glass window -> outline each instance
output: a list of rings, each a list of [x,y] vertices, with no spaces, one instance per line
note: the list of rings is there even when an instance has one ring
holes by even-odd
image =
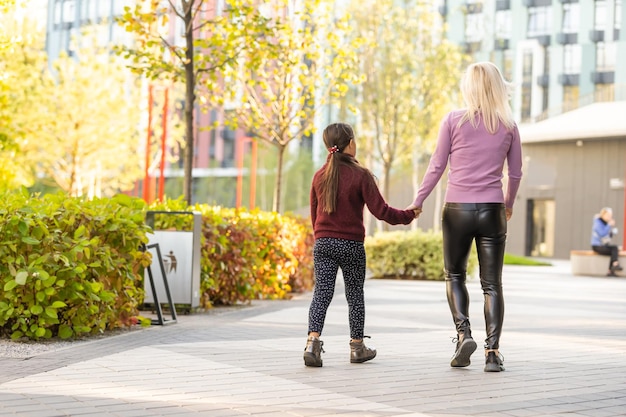
[[[567,85],[569,86],[564,86],[563,91],[563,112],[578,108],[579,92],[579,86],[575,86]]]
[[[619,29],[621,28],[622,8],[622,0],[615,0],[615,10],[614,27],[615,29]]]
[[[581,60],[582,56],[581,51],[581,46],[577,44],[569,44],[564,46],[564,74],[579,74],[581,67]]]
[[[511,39],[512,19],[512,15],[511,10],[500,10],[496,11],[495,18],[495,35],[496,39]]]
[[[528,10],[529,15],[527,33],[528,37],[545,35],[550,33],[551,13],[551,8],[545,6],[540,7],[529,7]]]
[[[594,28],[597,30],[606,30],[606,0],[595,0],[595,9]]]
[[[465,37],[467,42],[479,42],[483,39],[484,17],[482,13],[473,13],[471,14],[467,14],[465,20]]]
[[[73,0],[66,0],[63,4],[63,21],[64,23],[69,22],[74,22],[75,20],[75,1]]]
[[[522,97],[521,110],[521,116],[522,120],[529,120],[531,116],[532,80],[533,52],[530,50],[523,52],[522,82],[522,89],[521,93]]]
[[[502,70],[503,70],[503,76],[506,80],[510,81],[513,80],[513,51],[509,49],[508,49],[504,51],[504,62]]]
[[[54,22],[55,24],[59,24],[61,23],[62,15],[62,3],[58,0],[57,0],[54,5]]]
[[[596,72],[610,72],[615,70],[616,58],[616,44],[612,42],[610,43],[599,42],[596,46]]]
[[[98,0],[98,17],[104,19],[108,19],[111,15],[111,0]]]
[[[579,3],[567,3],[563,5],[563,16],[562,29],[563,33],[577,33],[579,29],[580,16],[580,12]]]

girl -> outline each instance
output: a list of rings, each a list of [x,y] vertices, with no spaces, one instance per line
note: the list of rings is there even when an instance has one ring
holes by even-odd
[[[337,272],[341,268],[345,284],[345,293],[349,309],[350,341],[350,363],[360,363],[373,359],[376,355],[376,350],[365,346],[363,338],[365,312],[363,291],[366,269],[366,259],[364,247],[365,230],[363,214],[365,204],[375,217],[391,224],[408,224],[419,214],[419,210],[401,210],[390,207],[381,195],[371,172],[360,165],[356,159],[356,144],[352,127],[344,123],[336,123],[328,126],[323,133],[323,139],[329,153],[326,164],[314,174],[310,194],[311,218],[315,238],[314,257],[315,288],[309,311],[308,337],[304,353],[305,366],[322,367],[321,355],[323,342],[319,338],[322,332],[327,310],[333,297]]]

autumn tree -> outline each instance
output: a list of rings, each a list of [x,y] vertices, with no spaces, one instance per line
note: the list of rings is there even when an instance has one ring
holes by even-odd
[[[363,148],[371,152],[370,157],[382,170],[382,194],[389,198],[391,175],[393,168],[410,162],[415,151],[422,153],[436,138],[436,128],[442,111],[448,110],[448,104],[457,87],[462,57],[457,47],[446,41],[442,35],[441,27],[431,3],[411,0],[400,2],[392,0],[369,0],[365,2],[353,2],[351,6],[355,29],[359,35],[368,39],[360,54],[365,81],[360,87],[361,135],[370,142]]]
[[[0,4],[0,191],[10,190],[21,186],[30,186],[33,182],[34,178],[30,169],[32,159],[23,153],[22,145],[29,140],[28,131],[31,119],[39,116],[33,113],[32,107],[41,93],[41,84],[40,75],[46,66],[45,52],[43,51],[44,35],[43,30],[34,30],[35,24],[27,19],[16,19],[16,13],[21,6],[3,0]]]
[[[217,10],[217,2],[210,0],[139,0],[134,7],[127,7],[119,22],[126,30],[134,35],[135,43],[130,46],[121,46],[116,50],[125,57],[132,59],[131,68],[150,79],[185,84],[184,111],[185,130],[183,166],[184,174],[184,198],[190,205],[192,201],[192,174],[194,150],[194,133],[195,129],[194,114],[196,107],[197,86],[200,81],[206,86],[212,86],[218,83],[218,70],[234,63],[244,50],[258,49],[259,41],[267,30],[266,21],[257,8],[253,7],[256,2],[252,0],[225,0],[224,10]],[[182,39],[169,35],[182,32]]]
[[[268,23],[271,32],[266,39],[265,47],[243,55],[238,59],[238,66],[225,68],[224,78],[229,80],[232,122],[237,126],[253,133],[254,137],[275,147],[277,154],[277,169],[274,189],[273,210],[280,213],[285,155],[289,145],[296,140],[312,135],[315,130],[315,115],[324,107],[345,94],[350,85],[360,82],[356,53],[360,40],[349,36],[350,31],[347,16],[334,16],[331,12],[332,2],[318,0],[304,0],[295,6],[290,2],[273,1],[273,7],[266,5],[265,14],[271,19]]]
[[[111,55],[106,49],[89,44],[75,52],[75,58],[63,55],[51,65],[51,70],[42,72],[42,91],[29,109],[28,140],[22,145],[23,150],[36,165],[34,169],[38,177],[51,178],[57,186],[71,195],[103,196],[128,189],[141,174],[137,152],[138,140],[138,91],[134,76],[126,69],[120,58]]]

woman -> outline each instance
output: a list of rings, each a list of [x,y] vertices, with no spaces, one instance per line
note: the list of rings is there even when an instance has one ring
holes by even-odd
[[[603,255],[610,255],[609,267],[607,276],[612,277],[618,276],[615,272],[623,270],[619,263],[619,250],[618,246],[611,244],[611,237],[618,232],[617,231],[613,217],[612,209],[608,207],[604,207],[594,218],[592,230],[591,245],[594,252]]]
[[[366,261],[364,245],[365,232],[363,213],[365,204],[375,217],[391,224],[408,224],[419,214],[418,210],[401,210],[390,207],[381,195],[371,172],[360,165],[356,159],[356,144],[352,127],[344,123],[333,123],[323,131],[323,139],[329,153],[326,164],[318,170],[314,176],[310,192],[311,218],[315,240],[313,255],[314,261],[315,287],[309,311],[308,337],[303,357],[306,366],[322,367],[321,355],[323,343],[320,339],[327,311],[333,296],[338,269],[341,268],[345,285],[345,293],[349,309],[350,343],[350,363],[363,363],[376,357],[376,350],[368,347],[363,343],[365,310],[364,301],[364,284],[366,269]]]
[[[441,123],[437,144],[416,198],[410,208],[421,209],[423,203],[438,182],[449,162],[448,181],[442,217],[444,263],[447,297],[457,333],[455,352],[451,361],[451,367],[465,367],[470,365],[470,357],[477,347],[472,337],[469,316],[469,298],[466,286],[467,262],[473,240],[478,251],[481,285],[484,295],[484,312],[486,324],[485,355],[485,372],[504,371],[503,360],[499,347],[504,311],[504,301],[502,291],[502,271],[508,220],[512,217],[514,203],[522,175],[522,159],[520,137],[509,103],[509,85],[503,78],[498,68],[488,61],[469,65],[462,81],[460,89],[467,108],[450,112]],[[502,179],[505,160],[508,166],[508,184],[506,194],[503,193]]]

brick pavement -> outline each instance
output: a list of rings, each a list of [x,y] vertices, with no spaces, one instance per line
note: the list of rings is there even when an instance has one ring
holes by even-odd
[[[471,367],[460,369],[449,368],[454,332],[448,310],[443,283],[371,280],[366,282],[366,334],[373,336],[369,343],[378,349],[378,358],[363,364],[349,364],[347,309],[340,284],[330,309],[323,338],[325,352],[323,368],[305,368],[301,355],[305,340],[309,293],[289,301],[259,301],[248,307],[223,310],[215,314],[179,315],[179,323],[101,339],[25,359],[0,358],[0,416],[262,416],[404,416],[408,417],[501,416],[607,416],[626,416],[626,278],[571,277],[568,262],[559,262],[553,267],[505,267],[505,325],[501,345],[507,372],[484,374],[481,349],[474,354]],[[477,278],[469,283],[474,338],[478,341],[484,337],[481,292]]]

